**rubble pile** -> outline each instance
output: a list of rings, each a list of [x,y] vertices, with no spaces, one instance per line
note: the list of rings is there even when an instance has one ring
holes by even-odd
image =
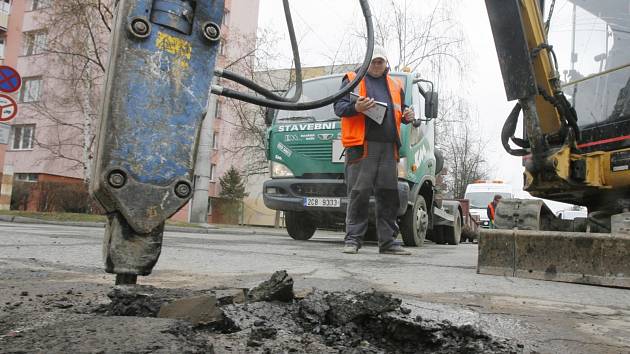
[[[517,353],[516,347],[504,341],[494,339],[473,325],[456,326],[447,321],[437,322],[412,315],[411,310],[402,306],[401,300],[383,292],[330,292],[313,290],[296,298],[293,289],[293,280],[284,270],[273,274],[271,278],[240,296],[217,299],[216,295],[208,295],[178,299],[177,293],[148,288],[125,291],[118,289],[113,292],[110,314],[137,316],[139,312],[155,318],[162,312],[159,308],[170,308],[180,314],[170,318],[185,319],[195,324],[197,331],[206,333],[216,352],[311,352],[410,353],[423,352],[446,353]],[[193,320],[203,312],[209,314],[205,320]]]
[[[294,292],[292,278],[284,271],[279,271],[253,289],[213,289],[209,290],[165,289],[139,285],[116,286],[107,293],[108,302],[82,303],[84,296],[63,294],[73,306],[53,307],[47,312],[24,313],[22,318],[14,317],[5,323],[6,335],[0,337],[0,353],[35,352],[91,352],[100,353],[129,352],[164,353],[177,352],[200,353],[393,353],[519,353],[518,346],[501,339],[494,338],[472,325],[457,326],[447,321],[436,321],[422,318],[403,305],[401,300],[383,292],[330,292],[313,289]],[[19,306],[11,309],[12,313],[21,310]]]

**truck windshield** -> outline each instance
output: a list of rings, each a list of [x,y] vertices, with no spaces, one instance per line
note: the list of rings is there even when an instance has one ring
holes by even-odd
[[[307,102],[320,99],[331,95],[339,91],[342,82],[343,74],[332,75],[304,81],[303,86],[303,95],[298,102]],[[281,122],[307,121],[309,122],[339,120],[340,118],[335,115],[333,106],[332,104],[317,109],[301,111],[278,111],[276,120]],[[405,76],[401,74],[392,73],[392,76],[396,77],[404,82]],[[293,86],[285,95],[289,97],[293,96],[294,90]]]
[[[512,193],[492,192],[470,192],[465,195],[465,199],[469,199],[471,208],[478,209],[485,209],[488,205],[493,199],[496,194],[500,195],[504,198],[512,198]]]
[[[341,85],[342,75],[336,75],[304,81],[303,86],[303,94],[299,102],[308,102],[326,97],[337,92]],[[301,120],[310,122],[317,121],[322,121],[339,120],[339,117],[335,116],[333,105],[328,105],[317,109],[302,111],[278,111],[276,121],[294,122]],[[293,96],[294,91],[294,87],[288,91],[287,96]]]

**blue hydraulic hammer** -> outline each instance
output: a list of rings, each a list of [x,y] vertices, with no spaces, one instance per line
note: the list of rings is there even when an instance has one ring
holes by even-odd
[[[220,36],[220,25],[224,10],[224,0],[116,0],[106,82],[102,100],[101,119],[91,192],[105,208],[108,216],[103,251],[107,273],[116,273],[116,284],[134,284],[138,275],[149,275],[160,254],[165,220],[183,206],[192,195],[192,179],[198,141],[209,92],[272,108],[291,110],[308,110],[325,106],[346,95],[357,86],[368,70],[374,45],[374,29],[368,0],[359,0],[366,22],[367,34],[367,46],[364,60],[354,79],[338,92],[327,97],[307,102],[301,101],[301,68],[295,33],[287,0],[283,2],[296,71],[296,93],[293,98],[281,97],[239,74],[225,70],[214,70]],[[254,95],[215,85],[209,89],[214,74],[247,87],[259,95]]]
[[[164,221],[185,204],[192,195],[193,171],[198,140],[214,70],[220,36],[220,25],[224,10],[224,0],[117,0],[109,56],[109,64],[102,102],[100,129],[91,191],[108,213],[103,252],[107,272],[117,274],[116,284],[135,283],[137,275],[149,275],[161,252]]]

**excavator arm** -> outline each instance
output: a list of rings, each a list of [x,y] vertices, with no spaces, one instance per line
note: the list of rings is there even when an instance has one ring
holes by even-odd
[[[558,219],[541,199],[502,199],[496,210],[495,224],[499,230],[484,230],[480,235],[478,273],[613,286],[630,287],[628,253],[630,246],[630,165],[627,161],[630,154],[630,112],[623,109],[630,100],[630,79],[622,70],[628,67],[628,51],[630,47],[626,34],[615,37],[616,51],[606,49],[607,64],[621,60],[625,63],[571,83],[561,82],[556,54],[547,37],[551,15],[543,22],[544,0],[485,0],[508,100],[518,101],[504,124],[501,139],[505,150],[513,155],[522,157],[524,162],[524,189],[534,196],[588,207],[588,217],[569,220]],[[583,10],[602,20],[613,32],[626,33],[630,24],[630,8],[627,0],[568,0],[574,3],[573,19],[576,6],[584,6]],[[573,85],[571,101],[579,101],[582,107],[611,100],[601,92],[611,92],[618,100],[611,114],[604,109],[590,110],[584,115],[573,107],[563,92],[563,88]],[[521,111],[523,123],[523,139],[514,136]],[[621,89],[592,89],[603,82],[610,87],[626,87]],[[604,80],[592,80],[609,73],[615,73]],[[592,120],[592,124],[581,124],[577,119]],[[573,64],[578,56],[571,52]],[[555,0],[549,8],[552,14]]]
[[[540,0],[486,0],[486,4],[508,100],[519,100],[507,120],[502,133],[502,143],[511,154],[526,157],[525,189],[533,193],[563,189],[570,189],[573,184],[601,186],[601,181],[592,178],[588,180],[579,173],[584,167],[584,159],[570,157],[571,153],[576,151],[576,143],[579,132],[576,113],[562,92],[557,62],[553,48],[547,41],[547,27],[543,21]],[[522,110],[526,140],[514,138],[514,133],[518,116]],[[514,151],[509,145],[509,138],[522,148]]]

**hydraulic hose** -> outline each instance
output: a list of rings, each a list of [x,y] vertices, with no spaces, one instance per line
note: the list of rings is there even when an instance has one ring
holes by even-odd
[[[290,98],[281,96],[263,87],[246,77],[231,71],[220,69],[215,70],[215,75],[232,81],[240,84],[260,94],[269,99],[284,102],[297,102],[301,97],[303,89],[301,62],[291,14],[288,0],[283,0],[284,12],[289,34],[292,51],[294,59],[296,74],[296,83],[294,95]]]
[[[356,87],[366,74],[371,61],[374,45],[374,32],[372,16],[369,5],[368,0],[359,0],[366,23],[368,39],[367,40],[367,48],[365,57],[356,77],[339,91],[333,95],[317,100],[309,102],[285,102],[278,100],[271,99],[237,91],[217,85],[212,85],[211,92],[215,94],[240,100],[246,102],[258,105],[277,109],[288,110],[307,110],[322,107],[336,101],[347,94]],[[294,50],[294,60],[296,60],[296,72],[299,66],[299,58],[295,57],[297,50]],[[269,96],[263,94],[264,90],[258,90],[248,86],[256,92],[260,93],[264,96]],[[292,29],[294,24],[289,21],[288,26]],[[244,78],[240,81],[251,81],[248,79]],[[288,22],[291,16],[287,16]],[[301,76],[299,80],[301,86]]]
[[[531,151],[524,149],[512,149],[509,143],[510,138],[515,144],[521,147],[526,147],[527,145],[525,141],[514,137],[514,134],[516,130],[519,115],[521,111],[521,107],[520,103],[517,103],[509,115],[504,124],[502,129],[501,136],[501,141],[504,148],[508,153],[514,156],[524,156],[528,155]]]

